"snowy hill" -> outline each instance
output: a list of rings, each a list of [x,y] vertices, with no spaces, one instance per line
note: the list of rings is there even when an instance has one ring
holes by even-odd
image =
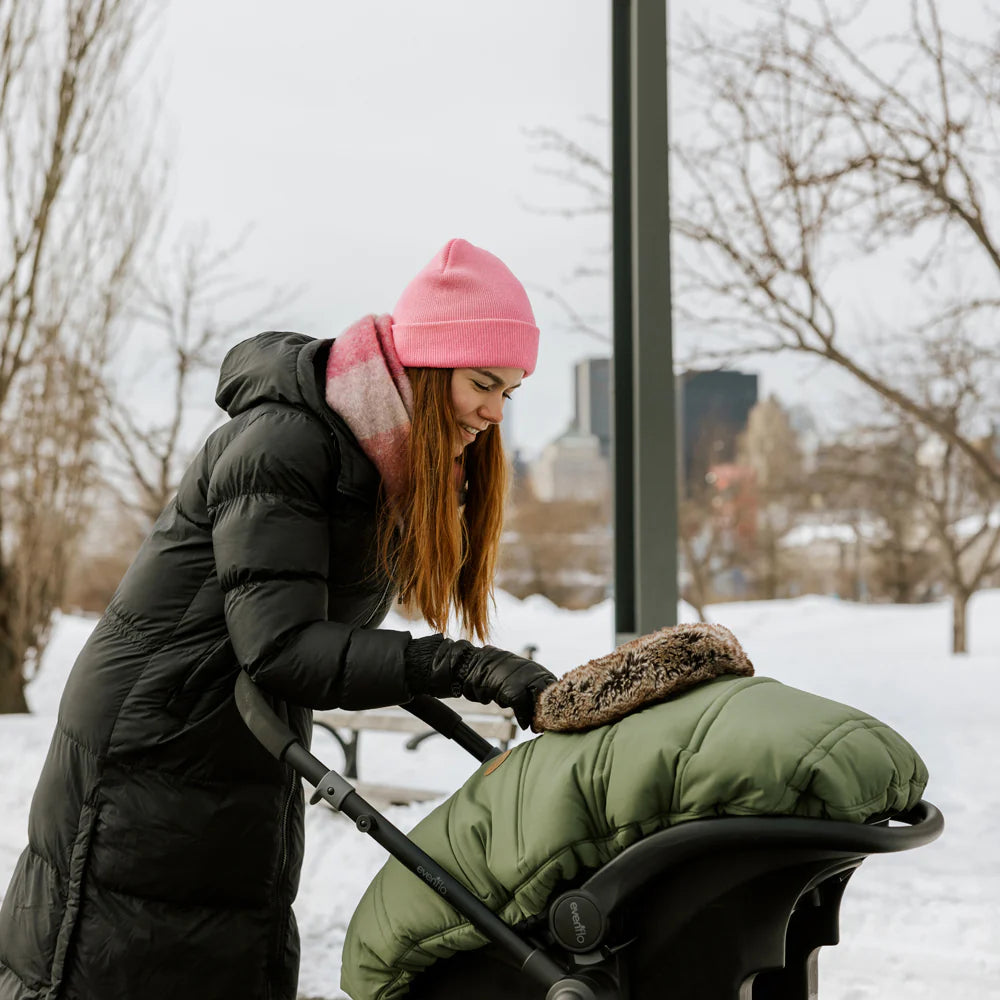
[[[945,813],[946,831],[939,841],[918,851],[869,859],[849,886],[842,908],[841,944],[820,952],[820,997],[828,1000],[932,1000],[946,995],[965,1000],[1000,1000],[1000,783],[996,769],[1000,746],[1000,590],[976,594],[970,606],[970,656],[949,654],[948,606],[861,606],[819,597],[717,606],[712,615],[739,637],[759,673],[866,710],[900,731],[927,761],[931,777],[926,796]],[[307,816],[307,854],[296,910],[303,939],[301,993],[310,997],[338,998],[340,949],[348,919],[356,901],[385,859],[381,849],[328,809],[314,806]],[[41,767],[66,674],[94,621],[66,616],[59,621],[41,673],[27,691],[33,717],[0,717],[0,895],[25,843],[29,800]],[[537,597],[521,603],[501,593],[493,643],[516,650],[535,644],[537,659],[559,673],[610,650],[614,641],[610,602],[583,612],[566,612]],[[473,759],[443,740],[428,740],[415,752],[406,752],[399,736],[365,733],[361,765],[364,778],[452,789],[475,767]],[[407,830],[432,808],[434,803],[389,810],[392,821]],[[333,767],[342,764],[335,746],[318,740],[315,751]],[[385,626],[416,629],[394,618]]]

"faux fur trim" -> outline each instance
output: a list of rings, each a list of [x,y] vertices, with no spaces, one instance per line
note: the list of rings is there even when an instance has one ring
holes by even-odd
[[[735,636],[725,627],[717,624],[695,623],[664,628],[626,643],[607,655],[590,661],[572,670],[541,693],[536,704],[533,725],[535,731],[580,731],[613,722],[652,703],[659,702],[712,678],[725,674],[752,676],[753,667]]]

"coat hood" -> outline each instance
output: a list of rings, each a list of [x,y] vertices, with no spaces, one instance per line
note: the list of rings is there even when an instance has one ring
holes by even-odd
[[[221,367],[216,396],[216,403],[232,417],[262,403],[275,402],[306,407],[322,415],[327,408],[319,395],[313,363],[317,350],[330,344],[300,333],[269,331],[239,343],[228,352]]]
[[[327,405],[324,395],[326,361],[332,340],[320,340],[300,333],[269,331],[250,338],[233,347],[223,360],[215,400],[233,418],[261,404],[279,403],[307,410],[317,416],[336,437],[340,454],[340,469],[336,486],[340,492],[373,502],[378,492],[380,479],[378,471],[362,450],[344,420]]]

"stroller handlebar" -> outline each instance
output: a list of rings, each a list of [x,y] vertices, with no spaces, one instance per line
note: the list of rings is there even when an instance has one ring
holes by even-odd
[[[246,672],[241,670],[235,685],[235,696],[237,707],[245,723],[256,738],[277,760],[283,760],[290,746],[298,741],[297,737],[287,725],[277,715]]]
[[[322,799],[354,821],[360,831],[369,835],[434,891],[446,897],[453,907],[506,952],[530,979],[548,988],[556,984],[571,983],[562,967],[545,951],[522,939],[465,886],[416,845],[360,795],[352,785],[336,772],[329,770],[302,746],[294,732],[280,719],[245,671],[241,671],[235,686],[235,699],[242,718],[254,736],[279,761],[287,759],[289,765],[317,789],[311,801]],[[590,1000],[589,994],[562,993],[553,996]],[[445,706],[440,706],[447,714],[452,712]]]
[[[238,709],[245,723],[261,744],[279,760],[283,760],[291,744],[297,742],[297,738],[288,726],[281,720],[245,671],[241,671],[235,684],[235,696]],[[481,762],[500,754],[500,750],[470,727],[457,712],[432,696],[418,695],[402,707],[442,735],[455,742]]]
[[[460,714],[434,697],[427,695],[416,695],[408,702],[400,706],[427,724],[440,734],[453,741],[481,762],[499,755],[501,751],[467,724]]]

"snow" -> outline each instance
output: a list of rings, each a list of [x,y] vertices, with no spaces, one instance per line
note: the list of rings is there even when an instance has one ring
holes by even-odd
[[[801,523],[789,530],[780,540],[780,546],[788,548],[806,548],[824,542],[830,542],[838,544],[853,544],[860,540],[876,540],[880,533],[877,525],[866,523],[857,524],[819,522],[817,523]]]
[[[956,538],[962,539],[971,537],[985,529],[995,529],[1000,527],[1000,507],[995,507],[989,511],[988,515],[978,514],[968,516],[956,522],[952,528],[952,532]]]
[[[857,605],[825,597],[719,605],[709,609],[713,619],[727,625],[740,639],[759,673],[864,709],[902,732],[927,762],[931,777],[926,796],[943,810],[947,829],[937,842],[912,852],[869,858],[849,885],[841,910],[841,943],[820,953],[820,996],[829,1000],[935,1000],[942,996],[1000,1000],[1000,787],[995,763],[1000,757],[1000,590],[975,594],[970,607],[970,655],[956,656],[948,652],[950,629],[947,603],[915,606]],[[345,927],[356,902],[384,860],[383,850],[323,805],[307,812],[307,851],[296,910],[302,937],[301,995],[305,997],[339,998],[339,962]],[[70,616],[60,618],[40,673],[27,690],[35,716],[0,716],[0,890],[4,889],[24,844],[30,798],[42,764],[66,672],[95,622]],[[539,596],[521,602],[500,594],[493,642],[515,650],[534,644],[536,658],[558,673],[612,649],[613,609],[610,601],[583,612],[565,612]],[[473,770],[476,762],[442,738],[425,741],[416,752],[406,752],[400,735],[365,733],[362,739],[360,770],[365,779],[453,789]],[[391,821],[406,831],[434,807],[434,802],[386,810]],[[314,752],[334,767],[341,762],[335,745],[319,733]],[[385,626],[427,631],[392,616]]]

